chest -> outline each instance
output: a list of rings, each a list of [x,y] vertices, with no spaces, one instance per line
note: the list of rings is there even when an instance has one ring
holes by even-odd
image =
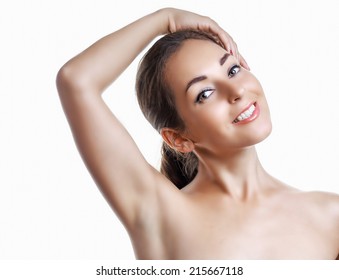
[[[214,208],[193,210],[184,214],[177,220],[175,230],[168,237],[164,236],[165,242],[170,242],[172,258],[181,259],[300,259],[334,259],[336,252],[333,243],[335,241],[329,233],[330,229],[319,222],[317,217],[308,213],[302,209],[292,211],[290,208],[274,206],[274,207],[246,209],[224,209],[216,207]]]

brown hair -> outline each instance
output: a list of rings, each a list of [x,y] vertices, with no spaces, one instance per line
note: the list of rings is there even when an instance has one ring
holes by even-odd
[[[166,63],[173,54],[179,50],[185,40],[191,39],[202,40],[209,40],[220,45],[219,41],[211,34],[195,30],[186,30],[172,33],[166,35],[160,39],[150,48],[141,61],[138,69],[136,81],[136,89],[139,105],[145,117],[155,129],[159,132],[165,127],[176,129],[182,131],[186,128],[176,109],[174,95],[166,80],[165,71]],[[192,152],[184,154],[174,150],[163,141],[162,150],[162,158],[160,171],[180,189],[192,181],[196,175],[198,170],[198,160],[195,154]]]

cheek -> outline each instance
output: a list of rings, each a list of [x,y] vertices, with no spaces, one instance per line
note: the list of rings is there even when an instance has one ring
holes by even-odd
[[[198,141],[204,139],[206,140],[211,139],[215,139],[221,136],[220,133],[223,129],[227,128],[227,122],[229,118],[226,114],[227,111],[223,103],[216,103],[212,106],[208,106],[208,104],[201,105],[204,107],[197,111],[185,114],[184,119],[187,129],[192,139]]]
[[[245,88],[246,86],[247,91],[255,93],[258,96],[263,96],[264,98],[264,91],[262,86],[259,81],[252,73],[248,72],[247,71],[247,75],[244,78]]]

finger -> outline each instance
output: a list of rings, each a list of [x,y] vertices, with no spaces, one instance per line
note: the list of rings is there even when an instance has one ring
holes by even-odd
[[[230,51],[231,55],[233,55],[239,62],[240,60],[238,49],[236,43],[233,41],[230,42],[231,46],[231,50]]]
[[[229,52],[231,52],[232,48],[232,43],[231,45],[232,40],[229,35],[226,32],[222,31],[224,32],[220,32],[217,34],[220,40],[224,46],[226,51]]]
[[[225,47],[226,51],[227,51],[237,58],[238,60],[238,62],[240,58],[237,45],[232,38],[232,37],[225,32],[223,32],[219,37],[223,43]]]
[[[231,42],[233,41],[230,35],[221,28],[217,23],[213,22],[213,24],[209,26],[209,31],[216,35],[226,50],[226,51],[230,52],[231,48],[232,50]]]
[[[209,30],[211,32],[218,36],[219,39],[224,46],[225,50],[232,54],[234,56],[235,56],[238,61],[240,61],[240,56],[237,45],[234,41],[232,37],[217,24],[217,23],[212,20],[210,20],[214,23],[210,25]]]
[[[246,69],[250,71],[250,67],[248,65],[246,61],[242,56],[242,55],[239,54],[240,58],[239,61],[241,66],[242,66]]]

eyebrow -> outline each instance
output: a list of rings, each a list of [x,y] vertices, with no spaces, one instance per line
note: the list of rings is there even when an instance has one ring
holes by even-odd
[[[186,88],[185,92],[187,92],[190,87],[194,84],[203,80],[207,79],[207,76],[205,75],[201,75],[203,76],[199,76],[194,78],[188,82]],[[227,59],[230,55],[229,53],[225,53],[220,59],[219,62],[220,66],[224,65],[224,63],[225,63]]]

